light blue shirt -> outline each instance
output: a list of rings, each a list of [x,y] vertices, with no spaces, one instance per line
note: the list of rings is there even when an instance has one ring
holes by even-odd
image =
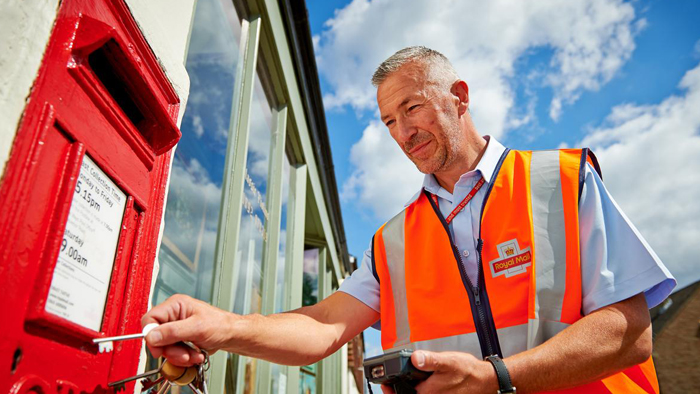
[[[583,312],[585,316],[591,312],[644,292],[649,309],[656,306],[670,294],[677,282],[609,194],[597,172],[587,165],[585,171],[585,178],[579,205],[579,231],[581,255]],[[452,194],[440,186],[433,175],[425,175],[423,189],[437,196],[442,214],[446,217],[467,195],[482,176],[486,182],[462,211],[454,217],[449,226],[467,273],[472,283],[476,283],[478,272],[476,245],[480,226],[481,209],[489,183],[505,147],[493,138],[486,136],[488,144],[485,152],[475,169],[462,175],[456,184]],[[339,290],[351,295],[375,310],[380,312],[379,284],[372,273],[371,246],[365,252],[360,267],[340,285]],[[419,191],[406,205],[410,204],[420,195]]]

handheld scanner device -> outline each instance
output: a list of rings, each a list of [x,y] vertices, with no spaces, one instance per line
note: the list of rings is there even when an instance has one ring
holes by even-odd
[[[409,392],[415,392],[412,388],[422,381],[428,378],[432,373],[417,369],[411,362],[411,355],[413,351],[408,348],[365,359],[363,364],[365,375],[368,381],[372,383],[393,386],[397,394]]]

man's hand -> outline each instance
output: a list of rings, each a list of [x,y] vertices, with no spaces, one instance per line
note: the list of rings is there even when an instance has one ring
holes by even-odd
[[[165,356],[170,363],[175,365],[186,366],[203,363],[204,359],[202,354],[177,342],[189,341],[201,348],[207,350],[210,354],[224,347],[228,339],[232,324],[239,316],[214,307],[208,304],[185,295],[174,295],[161,304],[151,309],[142,319],[142,326],[151,323],[159,323],[158,327],[152,330],[146,337],[146,344],[154,357]]]
[[[455,352],[432,352],[421,350],[413,353],[410,360],[416,368],[425,371],[434,371],[430,377],[416,386],[417,394],[436,393],[489,393],[498,391],[498,383],[494,368],[488,361],[482,361],[467,353]],[[394,393],[393,389],[387,386],[382,386],[383,394],[390,394]]]

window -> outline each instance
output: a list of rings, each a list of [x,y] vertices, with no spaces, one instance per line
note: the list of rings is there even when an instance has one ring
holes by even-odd
[[[295,131],[301,129],[286,99],[284,81],[279,75],[280,67],[264,36],[265,15],[247,15],[242,25],[231,0],[197,0],[186,65],[191,81],[191,90],[182,124],[183,137],[174,155],[162,243],[159,258],[161,267],[153,298],[154,305],[175,293],[184,293],[239,314],[249,314],[312,305],[331,293],[331,272],[318,270],[331,257],[323,232],[314,198],[324,198],[306,191],[307,182],[313,182],[306,172],[317,168],[304,165],[305,149]],[[280,391],[313,393],[332,382],[330,362],[319,363],[299,368],[268,365],[250,357],[231,355],[227,361],[215,361],[215,367],[222,367],[221,362],[230,363],[224,368],[215,368],[210,381],[210,389],[232,393],[252,393],[258,391]],[[287,214],[290,195],[300,196],[293,208],[297,215]],[[243,14],[247,9],[247,0],[236,4]],[[284,132],[288,118],[292,122],[289,136]],[[287,229],[296,228],[296,237],[287,236]],[[190,393],[189,388],[176,388],[175,393]],[[285,300],[285,289],[293,289],[294,294]],[[294,178],[295,186],[290,188],[290,177]],[[288,270],[296,271],[296,275],[286,275]],[[221,201],[229,201],[228,206],[221,206]],[[216,250],[217,243],[227,247]],[[270,274],[276,272],[276,281]],[[304,212],[310,207],[314,212]]]
[[[283,161],[282,184],[282,193],[281,226],[280,230],[279,247],[277,259],[277,266],[275,302],[274,313],[281,313],[284,309],[285,274],[286,262],[285,252],[286,254],[288,209],[289,193],[289,181],[291,170],[289,159],[285,153]],[[282,370],[278,364],[272,364],[271,368],[272,388],[272,392],[276,393],[280,392],[280,381],[285,380],[286,376],[282,377]]]
[[[318,291],[319,279],[318,281],[319,269],[319,249],[314,248],[312,249],[308,249],[304,251],[304,264],[303,277],[302,300],[302,305],[305,306],[316,304],[319,296]]]
[[[154,304],[158,304],[174,293],[184,293],[210,303],[212,295],[214,256],[222,189],[225,158],[234,88],[241,30],[236,12],[231,2],[215,0],[201,0],[197,2],[186,64],[191,83],[190,94],[181,127],[182,137],[175,151],[171,173],[170,186],[165,214],[165,225],[159,257],[160,268],[153,299]]]
[[[291,168],[289,160],[285,153],[283,164],[283,171],[282,175],[283,179],[282,188],[282,207],[281,218],[280,239],[279,252],[277,260],[277,279],[276,283],[277,287],[275,305],[275,313],[283,312],[284,304],[283,300],[285,288],[285,273],[286,263],[285,258],[287,237],[288,207],[289,195],[290,191],[289,186]]]
[[[238,247],[236,255],[239,270],[234,279],[236,286],[234,312],[240,314],[260,313],[262,301],[262,267],[265,247],[269,236],[269,231],[280,231],[276,229],[269,229],[267,224],[269,216],[266,192],[268,184],[273,130],[272,108],[261,83],[260,75],[256,74],[250,120],[248,152],[246,164],[243,202]],[[257,359],[246,358],[245,385],[244,393],[252,393],[255,387]]]
[[[302,293],[302,305],[307,306],[312,305],[317,303],[319,299],[319,254],[320,250],[316,248],[304,250],[303,280]],[[318,366],[316,362],[315,364],[300,367],[300,392],[304,394],[312,394],[316,392],[316,387]]]

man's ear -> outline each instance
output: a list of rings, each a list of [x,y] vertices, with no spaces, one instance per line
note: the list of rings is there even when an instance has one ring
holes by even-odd
[[[468,86],[466,82],[462,80],[457,80],[452,86],[451,92],[454,96],[457,104],[458,116],[462,117],[461,116],[468,111],[469,105],[469,90]]]

